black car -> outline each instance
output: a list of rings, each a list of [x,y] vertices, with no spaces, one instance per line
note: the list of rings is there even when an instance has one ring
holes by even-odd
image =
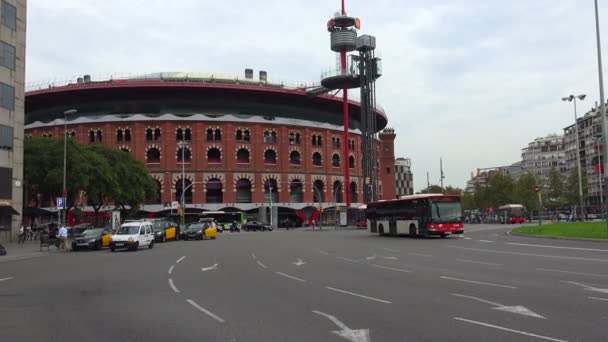
[[[242,225],[242,230],[247,231],[271,231],[273,230],[272,226],[263,223],[258,221],[251,221]]]
[[[188,240],[192,239],[197,240],[201,240],[203,239],[203,235],[204,229],[208,227],[208,223],[193,223],[187,226],[187,228],[181,232],[180,238],[184,240]]]
[[[77,251],[81,249],[93,249],[98,250],[104,247],[108,247],[110,243],[112,234],[111,231],[101,228],[95,228],[93,229],[89,229],[83,232],[80,236],[75,238],[72,243],[72,250]]]
[[[92,224],[88,223],[84,223],[75,226],[69,229],[68,234],[69,237],[73,239],[77,238],[81,236],[83,232],[89,229],[93,229],[94,227]]]

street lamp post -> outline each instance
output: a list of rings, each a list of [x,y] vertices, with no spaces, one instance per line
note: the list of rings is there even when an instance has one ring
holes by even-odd
[[[585,99],[586,95],[582,94],[577,96],[571,95],[562,98],[562,101],[568,101],[574,103],[575,133],[575,138],[576,142],[575,144],[575,148],[577,163],[578,178],[579,194],[579,203],[581,210],[581,217],[584,217],[584,203],[583,194],[582,177],[580,157],[579,144],[579,138],[578,123],[576,103],[577,98],[581,101]]]
[[[181,149],[182,169],[182,187],[181,202],[182,210],[181,221],[182,227],[185,223],[185,189],[185,148],[187,145],[185,142],[185,133],[186,132],[182,131],[182,139],[179,144],[179,145]]]
[[[599,23],[599,16],[598,1],[594,0],[595,10],[596,36],[598,65],[598,74],[600,98],[600,111],[604,144],[603,157],[604,167],[604,171],[608,170],[608,148],[606,148],[608,145],[608,118],[606,118],[606,114],[604,94],[603,73],[600,32]],[[602,204],[603,217],[606,221],[607,227],[607,234],[608,232],[608,218],[605,217],[607,210]],[[600,180],[602,177],[600,169]],[[601,197],[603,198],[603,193]]]
[[[271,183],[269,179],[268,183],[269,189],[269,193],[270,211],[270,226],[273,227],[273,216],[272,207],[273,209],[272,192],[273,188]]]
[[[63,218],[59,217],[60,222],[64,227],[66,222],[67,210],[66,212],[67,206],[67,193],[66,189],[67,177],[67,134],[68,136],[67,127],[67,116],[72,115],[77,113],[77,109],[71,109],[63,112],[64,116],[64,141],[63,172],[62,196],[63,200]]]

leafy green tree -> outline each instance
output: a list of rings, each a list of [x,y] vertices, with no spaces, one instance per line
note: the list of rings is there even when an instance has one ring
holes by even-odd
[[[515,185],[514,191],[513,198],[516,203],[524,205],[528,210],[538,210],[539,204],[538,199],[538,195],[535,191],[536,184],[536,180],[531,173],[526,173],[519,178]]]
[[[488,178],[488,185],[484,191],[488,205],[494,208],[506,204],[513,202],[513,195],[514,183],[512,178],[509,174],[497,173]]]
[[[454,187],[449,185],[442,189],[440,185],[432,184],[428,189],[426,188],[420,191],[419,193],[421,194],[425,194],[429,193],[434,194],[441,194],[462,195],[463,191],[463,190],[457,187]]]
[[[567,178],[565,187],[564,192],[566,203],[568,205],[574,206],[580,204],[579,197],[578,172],[575,166],[571,171]],[[587,195],[588,189],[588,185],[587,178],[585,172],[583,172],[582,177],[583,197]]]
[[[467,192],[464,192],[461,197],[461,201],[463,208],[463,209],[468,210],[474,209],[478,208],[478,207],[476,203],[476,194]]]
[[[433,184],[434,185],[430,185],[430,187],[424,189],[419,192],[421,194],[427,194],[429,193],[434,194],[443,193],[441,186]]]
[[[554,209],[558,209],[562,207],[566,202],[564,192],[564,181],[562,176],[560,172],[553,166],[549,174],[549,190],[546,194],[544,201],[544,205],[549,208]]]
[[[461,195],[463,194],[463,190],[457,187],[455,187],[448,185],[447,187],[446,185],[444,192],[445,194],[456,195]]]

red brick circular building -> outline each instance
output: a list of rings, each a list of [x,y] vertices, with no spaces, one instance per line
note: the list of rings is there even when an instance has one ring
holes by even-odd
[[[343,189],[351,191],[353,204],[360,203],[362,186],[359,123],[359,114],[351,115],[351,141],[342,141],[342,104],[340,99],[328,95],[310,96],[306,90],[252,80],[222,79],[171,73],[154,75],[141,78],[91,81],[87,78],[71,84],[26,92],[26,136],[62,136],[64,111],[73,108],[79,112],[68,120],[68,134],[83,144],[102,144],[108,147],[123,149],[145,163],[150,173],[157,183],[159,199],[144,206],[144,210],[153,212],[165,209],[168,202],[180,200],[182,191],[182,167],[185,171],[185,198],[189,208],[212,210],[232,208],[250,212],[269,206],[270,201],[284,213],[295,213],[307,207],[330,207],[343,201]],[[343,162],[351,167],[351,184],[343,185]],[[387,123],[385,113],[377,111],[377,128],[383,129]],[[342,145],[350,143],[351,153],[347,161],[342,158]],[[359,103],[350,102],[351,113],[360,113]],[[386,142],[392,155],[392,138]],[[384,169],[384,160],[379,160],[380,171]]]

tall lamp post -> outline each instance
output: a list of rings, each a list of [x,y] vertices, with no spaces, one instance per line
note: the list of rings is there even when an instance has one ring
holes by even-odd
[[[602,127],[604,147],[603,152],[604,171],[608,170],[608,149],[606,148],[608,145],[608,118],[606,118],[606,112],[604,95],[603,72],[601,46],[600,32],[599,23],[599,16],[598,1],[596,0],[594,1],[595,9],[596,39],[597,48],[598,70],[598,74],[600,98],[600,113],[602,121]],[[608,218],[604,217],[607,211],[605,207],[602,204],[602,215],[603,219],[606,219],[607,227],[607,234],[608,232]]]
[[[575,148],[577,163],[578,178],[579,194],[579,203],[581,210],[581,217],[584,217],[584,204],[583,193],[582,178],[580,157],[579,144],[578,120],[577,116],[576,99],[584,100],[586,96],[585,94],[574,96],[576,95],[571,95],[562,98],[562,101],[574,102],[575,134]]]
[[[67,193],[66,189],[67,177],[67,134],[68,136],[67,127],[67,115],[73,115],[77,113],[77,109],[71,109],[63,112],[64,116],[64,141],[63,172],[62,196],[63,200],[63,218],[58,218],[64,227],[66,223],[67,209]]]
[[[185,209],[186,211],[185,204],[185,151],[187,144],[185,141],[185,130],[183,130],[182,133],[182,139],[178,144],[181,150],[182,173],[182,185],[181,204],[182,208],[181,223],[182,227],[184,226],[185,222]]]

